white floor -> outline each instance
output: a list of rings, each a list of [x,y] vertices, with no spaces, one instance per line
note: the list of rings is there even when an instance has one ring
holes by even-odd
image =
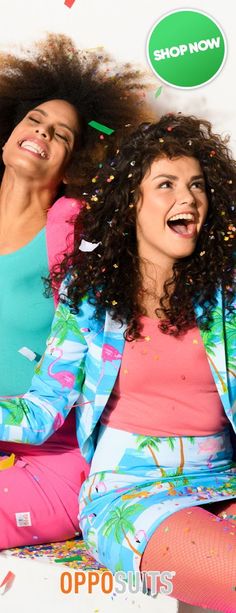
[[[151,613],[177,613],[177,600],[159,594],[157,598],[152,598],[141,593],[117,595],[113,594],[103,594],[100,587],[96,586],[91,594],[88,594],[88,588],[84,585],[78,594],[62,594],[60,587],[61,573],[69,571],[73,584],[77,572],[61,564],[50,564],[39,561],[9,557],[2,553],[0,557],[0,585],[9,570],[14,573],[15,577],[8,591],[0,595],[0,613],[14,613],[18,611],[25,613],[64,613],[68,611],[72,613],[139,613],[147,611]]]
[[[15,577],[9,589],[0,595],[0,613],[14,613],[18,611],[25,613],[64,613],[68,611],[72,613],[139,613],[145,612],[152,613],[199,613],[204,611],[210,613],[216,612],[179,603],[173,598],[160,594],[154,598],[141,593],[135,594],[118,594],[114,593],[104,594],[99,586],[94,587],[92,593],[88,594],[88,584],[79,588],[79,593],[74,593],[74,589],[68,594],[63,594],[60,587],[62,573],[69,573],[65,576],[74,588],[76,582],[76,571],[62,564],[49,563],[42,559],[38,560],[21,559],[2,552],[0,556],[0,584],[10,570],[14,573]]]

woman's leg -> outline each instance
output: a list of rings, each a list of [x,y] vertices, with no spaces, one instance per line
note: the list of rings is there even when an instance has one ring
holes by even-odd
[[[176,573],[172,580],[173,584],[172,596],[190,604],[210,608],[227,613],[236,613],[236,528],[235,523],[217,516],[200,507],[193,507],[178,511],[162,522],[149,541],[142,557],[141,566],[142,571],[156,570],[161,571],[168,570]]]
[[[72,538],[79,529],[78,518],[78,495],[81,483],[81,472],[85,471],[82,479],[88,474],[86,464],[80,456],[72,451],[54,456],[30,457],[25,456],[18,459],[13,467],[0,472],[0,549],[26,545],[44,543]]]
[[[214,503],[204,506],[204,508],[205,508],[219,517],[223,519],[229,520],[232,522],[236,522],[236,502],[233,500],[229,500],[225,502],[220,502]]]

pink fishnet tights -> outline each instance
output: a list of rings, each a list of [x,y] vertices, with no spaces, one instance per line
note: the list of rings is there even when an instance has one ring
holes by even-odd
[[[236,502],[217,503],[203,507],[194,507],[178,511],[162,522],[150,539],[143,554],[141,564],[141,571],[147,571],[156,570],[161,571],[168,570],[176,573],[172,580],[173,586],[172,596],[188,604],[217,610],[226,613],[236,613]],[[147,587],[151,587],[150,580]]]

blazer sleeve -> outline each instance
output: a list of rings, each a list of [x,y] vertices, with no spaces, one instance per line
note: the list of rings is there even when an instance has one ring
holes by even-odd
[[[88,350],[88,346],[80,327],[85,325],[85,320],[82,316],[82,324],[80,317],[72,313],[68,305],[60,302],[56,310],[52,325],[50,337],[47,342],[47,347],[45,352],[36,368],[29,391],[22,396],[0,397],[0,440],[25,443],[37,445],[41,444],[46,440],[62,425],[70,410],[78,398],[83,384],[85,359]]]

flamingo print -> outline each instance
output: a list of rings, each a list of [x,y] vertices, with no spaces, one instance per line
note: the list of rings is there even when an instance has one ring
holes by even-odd
[[[207,465],[210,470],[213,466],[212,462],[210,461],[212,460],[214,456],[212,455],[211,455],[208,460]]]
[[[100,481],[100,482],[96,484],[95,489],[98,492],[96,493],[100,493],[104,492],[104,494],[107,490],[107,487],[104,481]]]
[[[122,358],[122,354],[116,349],[111,345],[105,343],[102,350],[102,361],[103,363],[101,372],[100,377],[98,383],[98,387],[104,375],[105,369],[105,363],[108,362],[112,362],[115,360],[117,360]],[[118,372],[119,369],[113,363],[114,369]]]
[[[221,439],[215,440],[207,440],[202,442],[198,444],[199,451],[205,453],[203,452],[208,452],[211,454],[216,453],[222,449],[223,448],[222,441],[222,437]]]
[[[137,531],[134,536],[136,542],[140,543],[143,537],[145,540],[147,544],[148,541],[147,532],[146,534],[145,530],[141,529]]]
[[[63,425],[64,421],[64,420],[61,414],[59,413],[57,413],[54,419],[53,426],[53,431],[55,431],[57,430]]]
[[[59,354],[57,358],[50,364],[47,371],[49,376],[54,379],[58,381],[61,385],[62,387],[69,388],[69,389],[73,388],[75,381],[75,376],[74,374],[70,372],[65,370],[58,372],[54,373],[52,372],[52,368],[57,361],[61,359],[63,352],[61,349],[57,348],[51,348],[51,353],[57,352]]]

